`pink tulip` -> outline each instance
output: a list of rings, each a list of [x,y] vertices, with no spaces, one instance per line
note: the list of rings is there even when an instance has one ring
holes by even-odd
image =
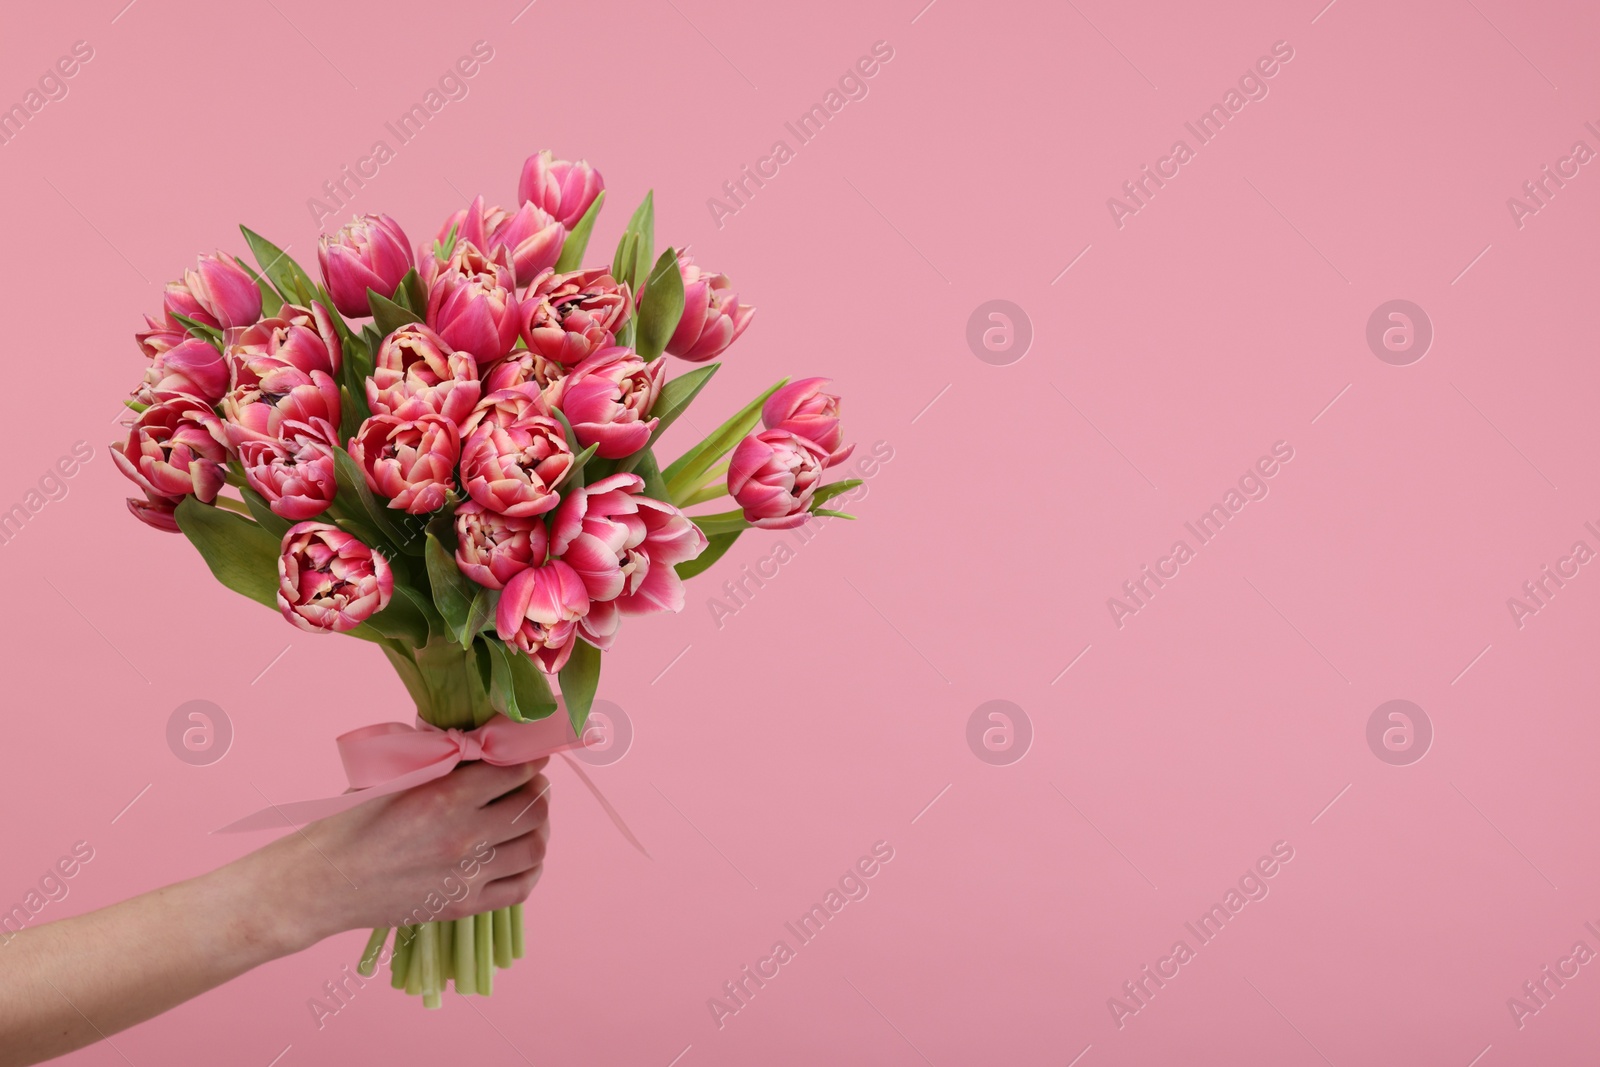
[[[566,442],[563,427],[553,418],[530,414],[503,427],[489,421],[478,426],[462,448],[461,479],[470,496],[482,506],[499,514],[522,518],[543,514],[556,506],[560,498],[554,487],[569,471],[574,458]]]
[[[795,381],[777,390],[764,404],[761,417],[766,428],[788,430],[815,443],[825,452],[829,453],[825,466],[831,467],[847,458],[855,446],[843,447],[843,430],[840,419],[840,397],[821,390],[831,379],[815,377]]]
[[[569,565],[558,560],[522,570],[506,583],[497,606],[496,629],[501,639],[535,657],[547,673],[557,673],[570,656],[577,633],[577,623],[589,610],[590,602],[581,579]]]
[[[371,314],[367,294],[368,288],[391,300],[402,279],[415,266],[407,237],[396,222],[387,215],[365,215],[354,220],[332,235],[324,234],[319,237],[318,257],[324,282],[339,312],[348,317],[365,317]]]
[[[439,267],[431,283],[426,321],[452,349],[470,353],[481,368],[505,356],[515,342],[520,325],[519,303],[515,294],[515,275],[507,260],[490,258],[471,242],[458,241],[450,260]]]
[[[367,419],[349,443],[349,453],[374,493],[389,499],[389,507],[413,514],[427,514],[443,506],[454,483],[454,471],[460,455],[460,440],[454,423],[439,414],[426,414],[410,421],[390,415],[376,415]]]
[[[676,329],[665,350],[689,362],[702,362],[716,357],[744,332],[756,308],[738,302],[737,294],[730,289],[731,282],[726,275],[705,273],[694,264],[688,252],[679,254],[679,266],[685,293],[684,309]]]
[[[516,518],[498,514],[483,507],[474,501],[469,501],[456,508],[455,520],[458,542],[455,557],[460,571],[476,583],[490,589],[500,589],[518,573],[544,562],[548,544],[548,536],[544,522],[537,518]]]
[[[484,383],[485,393],[526,385],[533,385],[541,392],[547,404],[555,407],[558,403],[568,368],[529,349],[516,349],[504,359],[495,364],[488,370]]]
[[[214,404],[227,392],[229,385],[229,370],[222,354],[208,342],[197,338],[189,338],[156,355],[146,369],[145,375],[134,396],[146,404],[153,403],[159,395],[177,393],[186,394]]]
[[[439,246],[445,246],[453,229],[458,245],[464,241],[486,251],[489,259],[502,260],[511,265],[517,286],[527,286],[542,272],[553,267],[564,246],[566,231],[561,224],[535,205],[525,204],[513,213],[499,207],[485,207],[484,197],[478,196],[468,208],[460,209],[445,220],[438,237]]]
[[[293,625],[310,632],[342,632],[349,631],[388,605],[393,592],[393,578],[387,558],[332,524],[302,521],[289,529],[283,538],[278,565],[280,581],[277,600],[280,611]]]
[[[515,213],[491,215],[485,221],[491,225],[488,247],[493,255],[503,251],[510,258],[519,285],[525,285],[534,280],[541,272],[552,268],[561,255],[567,232],[558,221],[534,204],[525,203]]]
[[[164,312],[160,318],[145,314],[146,328],[135,333],[135,339],[141,351],[147,357],[153,359],[181,343],[190,337],[187,328],[169,317]]]
[[[682,610],[685,590],[674,566],[699,556],[708,544],[704,533],[675,506],[640,495],[645,481],[632,473],[618,473],[568,492],[551,518],[551,553],[573,567],[583,582],[592,606],[579,626],[586,639],[600,648],[610,648],[622,616]]]
[[[252,439],[274,441],[283,438],[293,424],[304,424],[315,428],[329,440],[337,440],[341,415],[341,398],[338,383],[329,375],[317,369],[307,373],[289,367],[274,368],[271,380],[237,386],[224,396],[221,403],[224,420],[222,429],[229,445],[237,449],[243,441]]]
[[[627,320],[632,307],[632,299],[627,286],[616,281],[605,268],[593,268],[558,275],[551,271],[542,272],[524,295],[522,305],[522,336],[530,350],[567,367],[575,366],[594,352],[614,344],[614,334]]]
[[[214,431],[218,420],[208,403],[187,394],[165,394],[132,421],[128,440],[112,445],[112,457],[116,467],[150,497],[150,508],[164,501],[176,502],[191,493],[205,503],[213,502],[225,482],[227,452]],[[136,507],[135,514],[145,518]]]
[[[255,281],[234,261],[219,253],[200,257],[197,269],[186,271],[182,279],[168,284],[164,292],[167,313],[178,314],[205,325],[226,330],[251,325],[262,315],[262,294]]]
[[[568,231],[578,223],[604,188],[603,177],[585,161],[573,162],[553,159],[553,154],[547,150],[531,155],[525,163],[519,184],[519,200],[524,203],[532,203],[558,220]]]
[[[598,444],[597,455],[611,460],[626,457],[644,447],[660,420],[648,417],[661,391],[665,373],[664,361],[645,362],[631,349],[613,346],[596,352],[576,368],[564,381],[560,404],[580,445]]]
[[[319,302],[308,309],[285,303],[276,316],[263,319],[249,327],[229,331],[224,349],[232,375],[232,386],[261,385],[266,393],[286,392],[279,384],[298,385],[299,378],[317,371],[337,377],[342,364],[342,347],[331,316]],[[293,372],[280,383],[280,372]]]
[[[312,518],[327,510],[336,494],[333,442],[323,438],[322,430],[301,424],[292,427],[283,441],[247,440],[238,445],[237,453],[249,486],[262,496],[275,514],[294,522]]]
[[[493,391],[481,401],[460,426],[465,439],[483,425],[490,424],[505,428],[528,416],[551,416],[551,409],[537,385],[531,382]]]
[[[143,523],[163,532],[181,533],[181,529],[175,517],[175,509],[181,498],[175,499],[152,495],[147,492],[145,500],[130,498],[126,502],[131,513]]]
[[[747,437],[736,447],[730,460],[727,481],[729,493],[744,510],[745,519],[755,526],[772,529],[792,528],[807,522],[811,501],[821,480],[827,454],[819,445],[786,429],[768,429]]]
[[[394,331],[381,344],[376,355],[374,370],[365,383],[370,407],[374,414],[391,415],[408,420],[432,413],[441,415],[459,427],[477,404],[481,390],[476,363],[469,354],[452,351],[436,333],[423,324],[407,324]]]

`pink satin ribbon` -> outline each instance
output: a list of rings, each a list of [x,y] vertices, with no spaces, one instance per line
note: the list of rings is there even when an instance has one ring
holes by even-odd
[[[377,723],[339,736],[336,742],[352,790],[338,796],[270,805],[214,832],[227,833],[296,826],[336,814],[378,797],[397,793],[445,776],[461,762],[476,760],[502,766],[515,765],[583,746],[565,713],[559,710],[545,719],[519,724],[499,715],[473,730],[439,729],[419,719],[414,727],[398,722]],[[577,765],[562,755],[627,840],[646,857],[650,856],[614,809]]]

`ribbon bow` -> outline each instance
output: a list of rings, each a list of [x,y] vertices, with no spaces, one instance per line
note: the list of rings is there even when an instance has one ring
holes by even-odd
[[[461,762],[478,760],[501,766],[515,765],[559,753],[597,800],[621,833],[641,854],[650,855],[580,767],[565,755],[566,750],[583,747],[566,715],[558,712],[544,719],[519,724],[497,714],[482,726],[471,730],[441,729],[419,719],[414,727],[394,721],[371,725],[341,735],[335,740],[352,790],[338,796],[270,805],[214,832],[227,833],[296,826],[341,812],[373,799],[403,791],[447,775]]]

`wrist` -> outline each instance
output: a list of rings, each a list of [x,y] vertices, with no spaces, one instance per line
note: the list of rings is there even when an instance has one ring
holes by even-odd
[[[311,850],[299,835],[291,835],[204,876],[211,882],[207,896],[217,900],[228,916],[236,946],[251,959],[248,967],[303,951],[336,931],[318,928],[310,911],[296,907],[296,901],[315,901],[323,888],[309,878],[302,854]]]

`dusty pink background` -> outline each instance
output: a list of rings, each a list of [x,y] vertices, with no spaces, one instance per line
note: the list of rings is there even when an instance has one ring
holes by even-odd
[[[696,585],[684,615],[630,625],[602,683],[637,729],[627,758],[592,773],[656,857],[632,853],[566,771],[558,769],[555,849],[529,913],[533,957],[500,976],[494,999],[432,1012],[372,986],[318,1031],[306,1003],[361,947],[356,932],[270,966],[115,1039],[133,1065],[392,1062],[723,1064],[1571,1064],[1592,1058],[1600,969],[1589,964],[1519,1030],[1506,1002],[1600,923],[1594,650],[1600,581],[1589,565],[1519,630],[1505,602],[1600,522],[1594,303],[1600,177],[1590,164],[1519,230],[1505,202],[1600,124],[1592,6],[1486,0],[1192,4],[881,2],[310,3],[93,0],[7,13],[0,102],[11,103],[79,39],[95,56],[0,154],[9,387],[0,392],[7,508],[81,438],[95,458],[0,554],[6,694],[0,899],[11,903],[79,839],[96,851],[52,916],[88,909],[213,867],[253,844],[207,831],[274,798],[320,795],[339,784],[333,735],[408,711],[401,687],[372,647],[306,636],[213,583],[187,543],[135,525],[106,452],[119,399],[141,368],[129,335],[164,283],[203,250],[242,251],[240,220],[309,256],[316,232],[305,204],[479,39],[495,57],[351,205],[395,214],[419,238],[474,191],[509,200],[523,156],[543,146],[599,165],[612,194],[594,246],[607,255],[631,206],[654,185],[659,234],[730,274],[760,314],[693,416],[704,425],[782,373],[831,373],[847,397],[852,435],[894,449],[849,528],[830,527],[719,630],[705,601],[771,545],[751,536]],[[896,851],[871,888],[719,1031],[708,1001],[879,839]],[[895,51],[869,87],[720,230],[705,205],[880,39]],[[1295,850],[1269,887],[1119,1031],[1107,1005],[1278,840]],[[1278,440],[1295,458],[1121,630],[1105,605]],[[1242,112],[1120,230],[1105,205],[1279,40],[1295,53]],[[167,751],[166,717],[190,698],[224,706],[237,735],[223,762],[196,769]],[[1373,308],[1399,297],[1423,306],[1436,333],[1425,359],[1404,368],[1378,361],[1363,338]],[[1421,763],[1388,766],[1366,744],[1368,715],[1395,697],[1421,705],[1437,735]],[[993,367],[966,346],[968,315],[997,297],[1025,308],[1036,337],[1021,362]],[[992,698],[1020,704],[1036,734],[1020,763],[988,766],[967,748],[968,716]],[[83,1065],[126,1062],[104,1045],[68,1058]]]

